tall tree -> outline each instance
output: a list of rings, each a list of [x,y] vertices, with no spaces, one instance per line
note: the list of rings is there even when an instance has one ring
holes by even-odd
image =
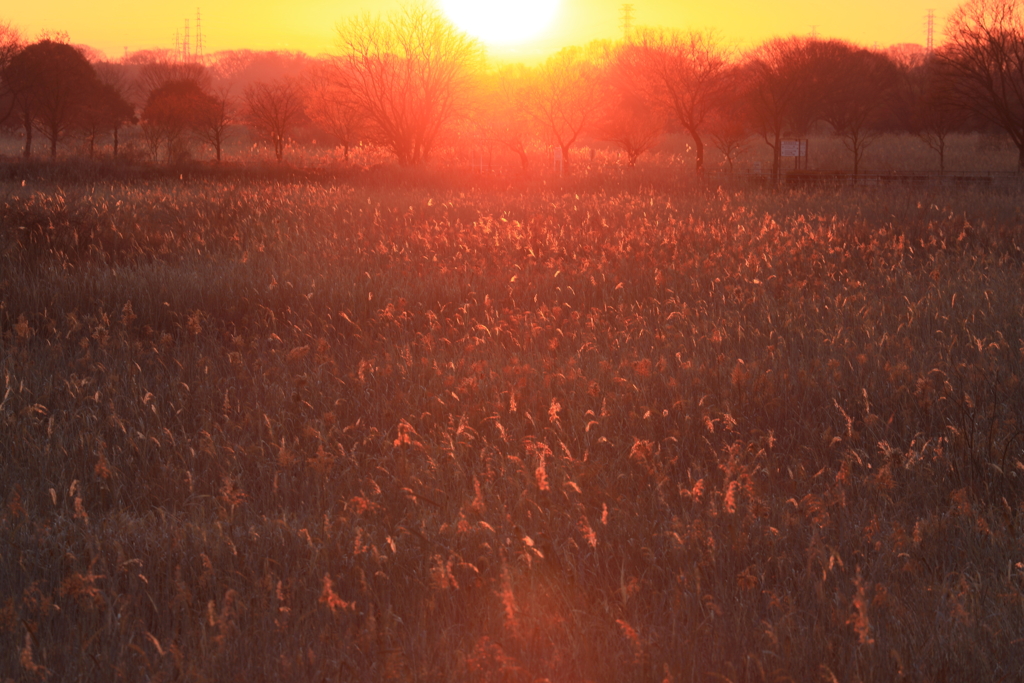
[[[344,160],[348,160],[351,147],[357,144],[364,132],[365,125],[364,116],[348,89],[341,86],[350,79],[344,72],[345,64],[333,61],[314,63],[306,73],[306,113],[309,119],[335,142],[343,148]]]
[[[773,151],[772,178],[778,180],[780,171],[781,143],[784,134],[803,134],[818,115],[817,95],[822,90],[813,83],[816,51],[815,41],[795,37],[770,39],[747,54],[742,70],[744,98],[749,119],[756,132],[761,136]]]
[[[731,174],[734,169],[734,161],[746,148],[753,131],[745,109],[746,105],[742,88],[743,72],[737,65],[733,65],[724,76],[728,85],[720,100],[720,104],[711,114],[706,124],[708,135],[716,149],[721,153]]]
[[[15,89],[10,79],[9,68],[12,59],[22,48],[22,37],[18,30],[6,22],[0,22],[0,125],[4,124],[14,113],[16,105]]]
[[[644,86],[643,74],[637,74],[637,65],[642,49],[630,41],[614,47],[602,75],[602,92],[596,129],[598,137],[616,144],[626,153],[629,166],[634,166],[639,156],[650,149],[664,133],[666,120],[665,112],[651,102],[650,93]]]
[[[529,98],[529,109],[539,126],[561,151],[564,165],[570,167],[570,150],[580,139],[596,125],[601,95],[601,84],[599,60],[603,59],[603,47],[595,44],[588,49],[574,46],[565,48],[552,55],[538,67]]]
[[[226,91],[215,94],[207,94],[200,106],[194,124],[194,129],[198,137],[213,147],[216,162],[221,163],[223,146],[229,136],[232,124],[235,120],[234,106]]]
[[[473,115],[480,137],[485,141],[503,146],[518,157],[522,172],[527,172],[530,165],[529,150],[537,137],[537,125],[528,110],[530,91],[535,74],[531,68],[522,64],[508,64],[487,75],[479,89],[479,96]]]
[[[117,158],[119,150],[119,137],[121,128],[125,125],[139,122],[135,113],[136,108],[133,99],[133,85],[128,73],[132,65],[102,61],[94,64],[94,68],[101,86],[108,88],[112,90],[111,96],[116,94],[120,101],[114,109],[115,116],[110,120],[112,126],[111,131],[113,139],[113,157]],[[110,102],[115,103],[112,98]]]
[[[841,138],[853,157],[853,177],[857,178],[865,150],[876,139],[890,119],[899,83],[899,70],[885,54],[858,48],[840,41],[812,42],[814,59],[810,63],[812,68],[807,87],[817,89],[820,118],[831,126],[835,135]]]
[[[285,79],[272,83],[256,82],[245,89],[244,97],[247,121],[255,130],[269,138],[273,144],[277,161],[282,162],[286,143],[289,135],[304,113],[304,91],[295,80]]]
[[[371,136],[379,143],[391,149],[402,165],[419,164],[427,159],[439,136],[468,107],[473,74],[480,68],[482,54],[480,46],[457,29],[437,10],[425,5],[412,5],[382,17],[363,16],[339,26],[338,74],[344,79],[338,84],[347,90],[351,99],[364,115]]]
[[[85,136],[89,144],[89,156],[94,156],[96,137],[109,132],[114,133],[114,157],[117,153],[117,132],[124,124],[133,120],[135,116],[134,108],[113,85],[98,82],[95,87],[91,89],[78,118],[78,126]]]
[[[970,115],[965,108],[957,106],[952,92],[953,76],[947,66],[935,54],[902,54],[895,59],[901,75],[896,112],[901,128],[916,136],[937,154],[940,174],[945,173],[945,160],[947,141],[951,134],[968,130]]]
[[[634,38],[645,74],[652,86],[652,95],[673,117],[694,142],[696,173],[703,170],[705,154],[704,138],[709,120],[727,92],[727,73],[730,67],[731,55],[714,32],[641,31]]]
[[[955,77],[951,84],[950,96],[956,104],[986,122],[1005,131],[1018,149],[1018,172],[1024,173],[1024,2],[1020,0],[969,0],[951,13],[946,26],[947,41],[938,54],[939,59]]]
[[[33,126],[39,129],[50,142],[51,158],[56,158],[59,140],[75,125],[99,84],[92,66],[80,51],[67,43],[44,39],[25,48],[13,57],[8,70],[22,108],[27,133],[25,155],[31,155],[30,131]]]
[[[151,92],[142,113],[143,131],[154,150],[154,156],[162,143],[166,146],[167,157],[168,161],[183,157],[187,154],[191,135],[204,127],[204,119],[215,105],[215,98],[204,91],[196,81],[192,80],[168,81]]]

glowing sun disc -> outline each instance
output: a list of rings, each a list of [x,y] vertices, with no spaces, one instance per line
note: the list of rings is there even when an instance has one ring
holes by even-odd
[[[550,26],[558,10],[559,0],[440,0],[441,8],[448,18],[462,30],[486,43],[498,45],[505,45],[523,42],[537,36]]]

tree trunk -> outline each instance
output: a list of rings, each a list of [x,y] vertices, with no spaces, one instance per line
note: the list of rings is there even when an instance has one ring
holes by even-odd
[[[113,130],[113,156],[115,160],[118,155],[118,137],[119,127],[115,126]]]
[[[780,173],[781,131],[777,130],[776,129],[774,139],[772,169],[772,178],[775,184],[778,184],[781,178]]]
[[[702,173],[704,165],[704,144],[697,130],[690,128],[688,131],[695,144],[695,152],[696,156],[695,161],[695,173],[699,174]]]
[[[56,160],[57,156],[57,141],[58,137],[55,133],[51,138],[51,160]]]
[[[524,172],[528,171],[529,167],[529,159],[525,150],[519,149],[517,153],[519,157],[522,171]]]
[[[32,122],[30,113],[27,110],[24,115],[25,137],[25,145],[23,155],[26,159],[31,157],[32,135]]]

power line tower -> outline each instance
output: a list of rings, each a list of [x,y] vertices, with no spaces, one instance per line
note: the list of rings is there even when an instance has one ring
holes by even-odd
[[[204,57],[203,52],[203,35],[201,29],[200,7],[197,7],[196,16],[196,36],[194,58],[196,62],[203,62]]]
[[[186,18],[181,45],[181,52],[179,58],[182,63],[188,63],[191,61],[190,52],[190,31],[189,20]]]
[[[634,5],[629,3],[620,5],[620,27],[623,33],[623,39],[628,41],[633,33]]]
[[[935,12],[934,9],[927,10],[926,25],[926,50],[929,55],[933,52],[934,46],[934,16]]]

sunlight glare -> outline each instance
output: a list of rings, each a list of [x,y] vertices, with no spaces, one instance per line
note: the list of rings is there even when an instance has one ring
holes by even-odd
[[[508,45],[523,42],[539,35],[550,26],[558,10],[560,0],[441,0],[441,7],[448,18],[459,28],[486,43],[496,45]]]

